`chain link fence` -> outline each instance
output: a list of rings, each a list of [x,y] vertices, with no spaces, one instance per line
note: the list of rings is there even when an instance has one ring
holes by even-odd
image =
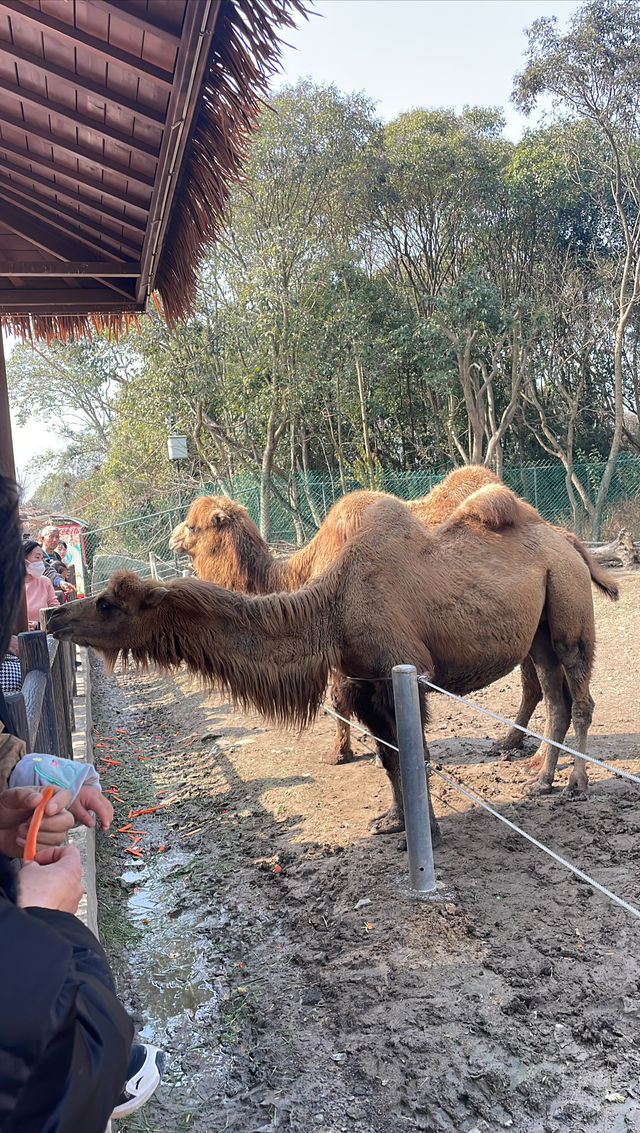
[[[161,503],[151,504],[114,524],[86,531],[83,536],[86,592],[92,593],[102,589],[115,569],[131,569],[143,576],[166,578],[177,576],[188,564],[187,560],[181,561],[168,550],[171,531],[185,516],[192,499],[201,495],[221,495],[218,488],[206,485],[196,491],[183,492]],[[275,484],[270,507],[270,543],[276,550],[292,549],[311,538],[334,502],[344,494],[340,477],[336,474],[313,472],[299,477],[293,506],[286,486]],[[589,526],[586,511],[575,517],[567,490],[565,469],[559,464],[508,468],[503,469],[503,480],[521,496],[535,506],[548,521],[576,530],[581,537],[588,538]],[[602,538],[613,538],[621,528],[628,528],[636,537],[640,529],[640,456],[625,454],[618,458],[603,515]],[[345,479],[346,492],[371,486],[408,500],[426,495],[446,474],[421,471],[407,473],[380,471],[373,485],[365,485],[354,477]],[[230,495],[246,507],[253,520],[260,525],[260,485],[258,475],[243,474],[235,478]],[[576,474],[593,499],[604,471],[604,463],[576,464]]]

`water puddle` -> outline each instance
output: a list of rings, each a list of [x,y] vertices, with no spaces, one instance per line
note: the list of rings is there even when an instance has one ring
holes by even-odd
[[[131,869],[120,875],[129,890],[127,901],[130,921],[144,933],[137,951],[130,956],[133,977],[145,1022],[141,1035],[147,1041],[160,1040],[187,1027],[197,1030],[198,1020],[204,1023],[216,1014],[222,991],[215,981],[216,959],[210,934],[202,932],[202,914],[200,909],[185,906],[185,884],[191,859],[189,854],[177,852],[163,855],[160,873]],[[220,920],[222,924],[226,915],[221,910]]]

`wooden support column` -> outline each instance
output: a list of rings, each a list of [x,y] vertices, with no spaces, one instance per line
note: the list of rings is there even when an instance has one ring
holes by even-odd
[[[0,468],[4,474],[15,480],[16,476],[11,424],[9,404],[7,374],[4,347],[4,335],[0,327]],[[26,598],[23,585],[21,599],[18,607],[12,632],[16,634],[28,630],[28,624]]]

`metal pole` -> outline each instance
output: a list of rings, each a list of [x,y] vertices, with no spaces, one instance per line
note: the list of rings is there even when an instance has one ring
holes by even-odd
[[[411,887],[422,893],[432,892],[436,888],[430,826],[428,789],[425,769],[423,735],[418,689],[416,668],[412,665],[397,665],[392,670],[392,676],[396,718],[410,879]]]

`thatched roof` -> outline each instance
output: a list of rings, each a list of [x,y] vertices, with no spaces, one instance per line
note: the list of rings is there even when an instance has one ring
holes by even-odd
[[[0,318],[11,330],[36,337],[64,337],[103,325],[120,328],[143,310],[156,287],[169,321],[188,314],[194,302],[199,259],[216,235],[234,181],[238,179],[263,96],[278,63],[279,35],[304,13],[303,0],[68,0],[53,9],[48,0],[0,0]]]

